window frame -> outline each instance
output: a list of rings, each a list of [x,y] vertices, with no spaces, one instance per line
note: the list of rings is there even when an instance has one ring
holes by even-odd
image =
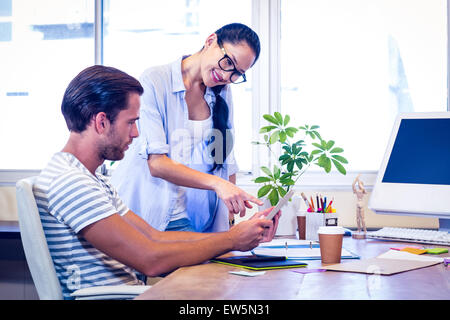
[[[263,114],[280,111],[281,92],[280,57],[281,0],[252,0],[252,26],[259,35],[261,43],[261,51],[259,61],[252,69],[253,76],[252,107],[253,112],[252,125],[252,140],[257,141],[259,137],[259,128],[263,125],[262,118]],[[350,190],[352,182],[357,175],[361,174],[367,188],[371,190],[376,180],[378,170],[348,171],[344,177],[336,172],[327,173],[310,170],[302,176],[301,184],[294,187],[311,190],[327,189]],[[252,172],[237,172],[237,179],[238,185],[243,187],[258,188],[252,180],[260,174],[260,166],[265,165],[271,166],[269,152],[263,148],[252,145]],[[94,37],[95,45],[94,64],[103,64],[103,16],[104,4],[103,0],[95,0]],[[14,186],[17,181],[26,177],[38,174],[41,170],[0,169],[0,186]],[[447,6],[447,111],[450,111],[450,27],[450,0],[446,0]]]

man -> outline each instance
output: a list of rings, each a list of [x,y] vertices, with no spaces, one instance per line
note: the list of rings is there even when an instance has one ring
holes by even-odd
[[[231,250],[249,251],[263,241],[272,240],[278,222],[279,214],[271,221],[259,218],[267,214],[271,209],[256,213],[251,219],[241,222],[225,233],[161,232],[153,228],[125,206],[107,179],[95,170],[106,160],[121,160],[132,139],[138,136],[136,121],[139,117],[140,99],[143,89],[136,79],[117,69],[103,66],[93,66],[84,70],[72,80],[65,92],[61,108],[70,132],[69,140],[62,151],[55,154],[37,180],[34,190],[48,244],[65,298],[70,298],[70,293],[78,289],[96,285],[143,284],[136,277],[134,269],[150,277],[169,272],[179,267],[200,263]]]

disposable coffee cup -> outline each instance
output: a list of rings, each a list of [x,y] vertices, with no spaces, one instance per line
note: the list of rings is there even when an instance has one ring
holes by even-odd
[[[320,247],[321,257],[322,264],[333,264],[340,263],[341,258],[342,244],[343,240],[343,236],[345,232],[343,228],[338,226],[321,226],[318,230],[318,234]]]
[[[297,224],[298,230],[299,239],[303,240],[306,239],[306,212],[302,211],[298,211],[296,216],[297,220]]]

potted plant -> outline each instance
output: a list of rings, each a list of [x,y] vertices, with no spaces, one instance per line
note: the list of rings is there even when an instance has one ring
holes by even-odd
[[[348,163],[347,159],[342,156],[343,148],[336,146],[334,140],[326,140],[322,138],[318,131],[319,125],[290,126],[290,116],[276,112],[272,115],[266,114],[262,117],[270,123],[261,128],[259,133],[263,134],[264,142],[253,142],[253,144],[265,146],[274,155],[274,146],[281,146],[282,152],[272,170],[266,166],[262,166],[261,169],[264,175],[256,178],[254,182],[258,184],[262,184],[258,191],[258,198],[267,197],[271,205],[276,205],[281,197],[285,195],[291,187],[295,185],[301,176],[313,165],[319,166],[328,174],[334,166],[341,174],[346,175],[346,170],[344,165]],[[300,132],[303,136],[299,139],[295,138]]]

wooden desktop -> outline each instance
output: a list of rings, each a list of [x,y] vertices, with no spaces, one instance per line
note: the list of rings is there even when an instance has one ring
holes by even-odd
[[[293,271],[297,269],[267,270],[264,275],[253,277],[241,276],[230,274],[230,270],[246,270],[230,266],[214,263],[207,263],[199,265],[181,268],[173,272],[154,285],[148,290],[137,298],[143,300],[279,300],[318,300],[322,299],[333,300],[365,300],[369,299],[380,300],[409,300],[414,299],[437,300],[450,300],[450,266],[446,267],[443,263],[428,267],[387,276],[358,273],[328,271],[315,273],[301,274]],[[345,236],[343,245],[346,249],[357,254],[363,259],[373,258],[387,251],[394,246],[405,245],[409,243],[380,241],[371,239],[357,240]],[[308,268],[321,268],[321,260],[308,260]],[[429,244],[425,247],[437,247]],[[440,256],[450,256],[449,253]]]

